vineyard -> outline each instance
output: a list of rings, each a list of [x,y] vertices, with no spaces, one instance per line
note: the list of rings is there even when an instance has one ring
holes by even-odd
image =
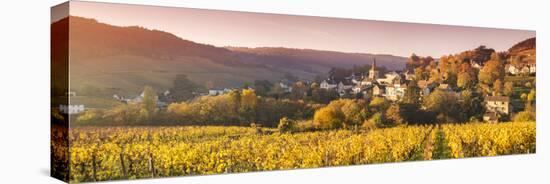
[[[208,126],[202,127],[84,127],[70,128],[70,182],[79,182],[176,176],[242,172],[335,166],[436,159],[502,155],[511,154],[536,153],[536,127],[534,122],[515,123],[442,125],[432,126],[406,126],[365,131],[334,130],[297,133],[282,133],[266,128],[262,131],[253,128]]]

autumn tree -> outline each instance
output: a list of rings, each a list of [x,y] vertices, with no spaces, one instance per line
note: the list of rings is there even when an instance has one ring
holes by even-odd
[[[499,79],[497,79],[493,84],[493,95],[496,96],[502,95],[503,91],[503,84],[501,80]]]
[[[362,125],[365,127],[369,127],[369,129],[373,125],[377,127],[384,127],[385,125],[385,117],[383,113],[379,112],[374,114],[373,114],[368,121],[367,121]]]
[[[536,111],[535,106],[536,108],[536,93],[535,89],[532,89],[529,93],[526,98],[527,98],[527,100],[525,108],[526,111],[531,111],[535,112]]]
[[[249,124],[250,123],[255,121],[257,108],[257,102],[258,100],[254,90],[248,89],[243,89],[240,96],[240,105],[239,112],[241,119],[241,123]]]
[[[491,55],[491,59],[487,62],[486,61],[485,65],[480,71],[478,75],[478,78],[480,82],[490,85],[491,84],[498,79],[503,80],[505,72],[504,71],[504,67],[499,56],[496,52]]]
[[[414,80],[413,80],[408,83],[407,88],[405,91],[405,93],[402,100],[403,103],[412,104],[420,104],[420,97],[421,99],[420,93],[421,89],[418,86],[417,82]]]
[[[505,82],[504,85],[503,94],[506,96],[510,96],[512,95],[514,91],[513,87],[513,83],[511,82]]]
[[[322,108],[315,112],[314,117],[314,124],[317,128],[324,129],[329,129],[340,128],[343,126],[344,114],[339,110],[334,107],[330,106],[329,106]]]
[[[460,108],[462,115],[462,120],[469,120],[467,121],[477,120],[481,119],[485,110],[484,111],[483,101],[484,101],[482,96],[483,95],[478,92],[473,90],[467,89],[468,90],[464,90],[459,94],[461,95]]]
[[[315,112],[314,119],[314,123],[323,128],[356,128],[366,119],[368,111],[365,108],[365,103],[361,100],[340,99],[333,101],[325,107],[322,108]]]
[[[429,70],[426,70],[425,67],[419,67],[415,69],[414,70],[415,78],[418,80],[428,80],[430,75],[430,74]]]
[[[424,106],[428,110],[435,113],[437,118],[438,122],[458,122],[460,118],[459,109],[459,102],[454,92],[450,92],[441,90],[436,90],[426,97],[423,102]]]
[[[370,101],[369,106],[371,108],[376,109],[376,111],[381,112],[381,111],[385,111],[389,105],[390,104],[389,101],[382,97],[375,97]]]
[[[152,87],[148,86],[147,85],[144,89],[143,94],[143,98],[142,105],[143,103],[143,108],[146,112],[148,118],[150,118],[154,116],[156,114],[157,110],[157,101],[158,99],[156,94]]]
[[[364,101],[362,100],[339,100],[343,102],[340,106],[340,110],[341,110],[344,116],[344,128],[353,128],[355,129],[363,122],[366,117],[368,113],[366,109],[366,105]]]
[[[495,53],[495,50],[487,47],[483,45],[482,45],[473,50],[472,60],[481,64],[491,59],[492,54]]]
[[[389,107],[386,111],[386,119],[390,121],[391,121],[391,125],[397,126],[405,123],[401,113],[402,113],[400,106],[397,104],[393,104],[389,106]]]
[[[228,112],[235,115],[237,117],[240,112],[241,102],[242,96],[240,91],[238,90],[232,90],[227,94],[226,94],[228,97],[230,102],[230,106],[227,110],[226,108],[227,112]],[[239,119],[238,121],[240,121]]]
[[[459,87],[463,89],[469,89],[474,88],[477,82],[477,78],[476,71],[471,66],[469,63],[463,63],[460,65],[460,69],[457,78],[457,87]]]

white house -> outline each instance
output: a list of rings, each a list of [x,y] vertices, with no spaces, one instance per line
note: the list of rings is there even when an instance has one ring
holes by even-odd
[[[513,65],[507,65],[506,67],[506,71],[511,74],[514,75],[519,74],[520,70],[516,67]]]
[[[60,105],[59,108],[60,112],[71,115],[74,114],[78,114],[84,111],[85,110],[85,106],[83,105]]]
[[[374,96],[382,96],[386,93],[385,92],[386,87],[383,85],[374,85],[375,86],[371,89],[373,90],[372,93]]]
[[[406,84],[392,84],[394,85],[390,85],[386,86],[386,98],[393,101],[401,99],[405,94],[406,88],[407,88]]]
[[[511,111],[510,101],[509,97],[503,96],[486,96],[485,99],[486,110],[490,112],[494,112],[502,114],[509,114]]]
[[[345,94],[346,90],[348,90],[352,88],[353,86],[352,82],[347,80],[343,80],[345,81],[340,81],[338,84],[337,88],[337,92],[342,96]]]
[[[530,69],[529,66],[526,65],[524,66],[520,69],[520,73],[523,74],[529,74],[530,73]]]
[[[339,85],[333,80],[323,80],[320,84],[320,88],[323,89],[329,90],[332,89],[336,88]]]
[[[536,64],[535,63],[531,63],[529,64],[528,65],[530,70],[529,71],[530,74],[535,74],[536,72]]]
[[[212,88],[214,89],[209,89],[208,95],[213,96],[222,95],[230,92],[231,90],[227,88]]]
[[[498,121],[498,115],[509,115],[512,111],[512,107],[510,104],[510,98],[505,96],[489,96],[485,97],[485,104],[486,112],[482,118],[486,121],[494,122]]]

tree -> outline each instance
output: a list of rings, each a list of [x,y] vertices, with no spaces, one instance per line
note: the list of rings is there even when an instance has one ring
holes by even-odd
[[[425,69],[426,68],[421,66],[416,68],[415,67],[414,72],[415,76],[417,80],[428,80],[429,78],[429,71]]]
[[[527,102],[525,108],[526,111],[531,111],[535,112],[536,111],[535,106],[536,108],[536,93],[535,89],[532,89],[527,96]]]
[[[417,82],[413,80],[414,81],[409,82],[408,86],[407,84],[407,88],[405,91],[404,97],[403,97],[402,101],[403,103],[414,104],[419,104],[420,102],[420,89],[417,84]]]
[[[472,90],[466,89],[468,90],[465,90],[460,93],[462,101],[460,103],[460,109],[462,113],[463,114],[461,119],[464,120],[481,119],[482,116],[484,112],[483,99],[482,95],[478,92]]]
[[[529,103],[533,103],[536,99],[536,93],[535,89],[532,89],[527,96],[527,100]]]
[[[478,75],[478,77],[479,81],[485,84],[490,84],[497,80],[498,79],[503,80],[505,72],[504,71],[504,67],[501,61],[500,57],[497,53],[493,53],[490,60],[489,60],[481,70]]]
[[[503,92],[505,96],[510,96],[512,95],[514,90],[513,87],[513,83],[511,82],[505,82]]]
[[[314,117],[314,124],[317,128],[324,129],[330,129],[339,128],[343,126],[343,121],[344,117],[343,113],[339,110],[331,106],[327,106],[327,107],[322,108],[315,112]]]
[[[282,98],[285,93],[285,91],[281,86],[279,83],[274,83],[272,87],[271,88],[271,92],[270,90],[269,95],[277,99]]]
[[[473,60],[479,63],[483,63],[487,61],[491,58],[492,54],[495,53],[495,50],[487,47],[483,45],[482,45],[475,49],[474,50],[472,57],[472,61]]]
[[[241,123],[245,123],[248,124],[255,121],[257,109],[257,102],[258,100],[254,90],[248,89],[243,89],[241,93],[240,106],[239,112],[240,112],[242,119]]]
[[[272,83],[267,80],[255,80],[254,83],[254,88],[257,95],[262,96],[267,96],[273,85]]]
[[[185,101],[191,99],[195,96],[194,92],[198,92],[205,89],[203,87],[193,82],[187,78],[187,75],[183,74],[179,74],[175,77],[173,86],[174,85],[170,90],[171,99],[177,102]]]
[[[471,66],[470,63],[466,62],[465,62],[460,65],[460,69],[457,78],[457,86],[463,89],[470,89],[474,87],[475,87],[476,83],[477,83],[476,72]]]
[[[229,96],[230,104],[230,108],[227,109],[228,112],[230,112],[236,116],[239,116],[240,109],[241,105],[241,101],[242,97],[241,92],[238,90],[231,90],[227,95]]]
[[[296,100],[304,99],[304,98],[307,94],[308,89],[307,85],[303,82],[302,81],[298,81],[292,85],[292,90],[290,94],[290,98]]]
[[[364,107],[366,106],[364,101],[362,100],[341,99],[333,101],[325,107],[322,108],[317,111],[314,116],[314,122],[315,122],[322,127],[327,128],[356,128],[365,120],[367,115],[367,111]]]
[[[427,110],[435,113],[439,122],[458,122],[460,114],[459,113],[459,105],[458,100],[454,92],[449,92],[441,90],[436,90],[425,98],[423,103]]]
[[[287,118],[288,117],[285,117],[281,118],[277,127],[279,131],[279,132],[284,133],[291,132],[295,129],[296,123],[295,121]]]
[[[312,91],[311,99],[315,102],[319,103],[326,104],[338,98],[339,96],[338,92],[337,92],[334,90],[329,90],[318,88],[314,89]]]
[[[464,89],[468,88],[472,88],[470,87],[474,86],[474,81],[472,77],[469,73],[460,73],[458,76],[457,82],[457,86]]]
[[[392,104],[386,111],[386,119],[391,121],[392,123],[392,125],[396,126],[400,125],[404,123],[404,120],[401,114],[402,113],[401,110],[400,106],[397,104]]]
[[[383,114],[384,113],[377,112],[379,113],[376,113],[372,116],[371,117],[368,121],[371,122],[368,124],[373,124],[377,127],[384,127],[385,122],[385,118]]]
[[[361,124],[363,122],[367,115],[367,111],[364,107],[366,106],[363,100],[351,100],[347,99],[345,100],[338,100],[342,102],[342,103],[339,107],[342,112],[344,116],[344,128],[355,128]]]
[[[408,59],[406,63],[406,68],[410,70],[411,71],[418,67],[420,64],[420,62],[421,58],[414,53],[408,58]]]
[[[146,112],[148,118],[151,118],[156,114],[157,110],[157,101],[158,97],[156,95],[155,91],[150,86],[146,86],[144,89],[143,94],[143,98],[142,105],[143,103],[143,108]]]
[[[384,111],[389,105],[389,103],[385,98],[381,97],[374,97],[369,104],[369,107],[376,109],[380,112],[380,111]]]
[[[498,96],[502,94],[503,90],[503,84],[501,80],[499,79],[497,79],[493,84],[493,95]]]

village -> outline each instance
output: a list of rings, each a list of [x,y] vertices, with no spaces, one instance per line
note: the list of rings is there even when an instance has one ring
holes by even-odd
[[[412,82],[415,82],[415,86],[418,87],[420,100],[429,95],[435,90],[441,90],[455,95],[460,100],[460,92],[457,88],[445,83],[441,83],[425,80],[416,80],[415,73],[409,70],[399,71],[391,71],[382,75],[379,70],[375,59],[367,73],[358,74],[354,73],[341,79],[338,79],[332,75],[319,82],[318,88],[330,92],[335,92],[339,98],[357,98],[369,96],[370,97],[382,97],[392,102],[398,102],[403,98]],[[498,122],[500,116],[511,116],[514,112],[510,97],[498,95],[496,96],[485,96],[483,105],[485,109],[483,120],[489,122]],[[515,66],[508,63],[505,68],[506,75],[515,76],[523,75],[521,76],[535,75],[536,69],[535,63],[521,66]],[[214,96],[226,94],[234,90],[239,90],[239,88],[211,88],[206,92],[196,93],[195,96]],[[170,102],[170,90],[165,91],[156,95],[158,109],[165,109]],[[296,83],[282,80],[275,83],[283,93],[292,93]],[[143,91],[140,95],[130,98],[125,98],[115,94],[112,98],[125,103],[140,103],[144,96]],[[470,62],[473,68],[481,69],[483,66],[476,62]],[[304,81],[297,81],[303,84],[310,85],[316,82]],[[78,110],[73,112],[83,112],[83,106],[79,105]],[[245,86],[246,89],[254,90],[254,86]]]
[[[367,73],[358,74],[354,73],[339,80],[332,75],[319,82],[318,88],[330,92],[335,92],[339,98],[381,97],[393,102],[398,102],[403,98],[412,82],[415,82],[415,86],[418,87],[420,100],[427,96],[435,90],[440,90],[454,94],[460,101],[460,91],[448,84],[444,83],[439,83],[426,80],[416,80],[416,76],[410,70],[398,71],[391,71],[382,75],[379,70],[375,59]],[[512,99],[508,96],[499,96],[485,96],[483,105],[485,109],[483,120],[487,122],[495,122],[499,121],[499,116],[512,116],[515,110],[512,104]],[[506,75],[515,76],[527,76],[536,74],[536,65],[532,63],[519,66],[515,66],[508,63],[505,67]],[[168,104],[174,102],[171,98],[170,90],[166,90],[158,93],[155,97],[157,101],[157,107],[161,110],[167,109]],[[234,87],[232,88],[212,88],[207,90],[207,92],[197,92],[193,94],[196,96],[214,96],[226,94],[234,90],[241,90]],[[139,95],[132,97],[125,97],[115,94],[113,95],[113,99],[120,102],[128,104],[134,104],[141,103],[144,97],[144,91]],[[72,104],[68,106],[64,105],[59,107],[62,112],[70,114],[78,114],[86,110],[85,104]],[[280,89],[282,93],[292,93],[295,83],[282,80],[275,83]],[[473,68],[481,69],[483,66],[475,62],[470,62]],[[309,85],[316,82],[304,81],[297,81]],[[76,97],[76,92],[71,92],[66,95]],[[246,89],[254,90],[254,86],[247,86]]]

